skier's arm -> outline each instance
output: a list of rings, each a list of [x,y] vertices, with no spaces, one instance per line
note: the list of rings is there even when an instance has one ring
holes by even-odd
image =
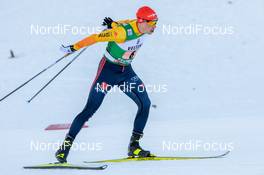
[[[125,41],[126,39],[126,32],[124,28],[122,27],[115,27],[115,28],[103,31],[101,33],[97,34],[93,34],[74,44],[73,47],[76,50],[78,50],[84,47],[86,47],[94,44],[98,42],[103,42],[114,41],[118,43],[121,43]]]
[[[109,29],[114,28],[120,26],[120,24],[127,24],[131,22],[132,21],[134,21],[129,19],[123,20],[115,21],[110,17],[105,17],[103,21],[102,26],[106,26],[108,30]]]
[[[117,27],[121,24],[127,24],[131,22],[132,21],[134,20],[127,19],[125,20],[113,21],[111,24],[111,28],[113,28]]]
[[[131,22],[132,21],[134,20],[127,19],[125,20],[120,20],[116,22],[119,24],[126,24]]]

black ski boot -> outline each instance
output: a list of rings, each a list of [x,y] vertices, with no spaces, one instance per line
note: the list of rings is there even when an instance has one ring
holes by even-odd
[[[142,149],[139,144],[139,139],[143,136],[142,134],[134,133],[133,133],[131,137],[130,142],[128,148],[128,156],[131,157],[152,157],[152,154],[148,151]]]
[[[64,141],[63,140],[63,144],[60,147],[55,154],[56,159],[61,163],[66,163],[67,161],[67,157],[69,153],[71,147],[73,143],[73,141],[74,139],[68,135],[67,135]]]

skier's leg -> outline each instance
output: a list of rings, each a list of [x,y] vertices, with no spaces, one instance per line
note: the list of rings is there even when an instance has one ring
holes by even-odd
[[[103,58],[100,63],[98,69],[96,77],[92,85],[89,95],[86,105],[82,111],[82,112],[77,115],[73,121],[70,128],[68,135],[74,139],[79,132],[86,121],[88,121],[88,119],[92,117],[92,116],[100,106],[104,98],[107,91],[102,91],[102,89],[100,89],[101,83],[107,81],[108,76],[107,78],[104,73],[103,69],[105,65],[105,61],[107,61]]]
[[[92,117],[92,116],[100,106],[102,102],[107,91],[102,89],[101,86],[103,82],[107,81],[107,77],[103,70],[104,65],[105,63],[105,59],[102,59],[102,60],[99,65],[98,72],[90,91],[87,103],[83,111],[76,116],[72,123],[68,134],[67,134],[65,139],[62,145],[59,150],[55,154],[58,161],[62,163],[67,161],[67,157],[74,140],[76,136],[79,132],[84,124],[88,119]]]
[[[101,104],[104,98],[105,94],[106,93],[101,92],[97,92],[95,88],[96,88],[96,84],[95,83],[92,89],[91,89],[87,103],[85,107],[82,112],[78,114],[75,118],[72,123],[69,131],[62,145],[58,151],[56,153],[56,157],[59,162],[64,162],[68,161],[66,160],[70,149],[72,145],[75,138],[79,132],[82,128],[82,127],[87,120],[92,117],[93,113],[94,114]]]
[[[74,138],[75,138],[77,134],[78,134],[85,122],[89,120],[101,105],[106,93],[106,90],[105,92],[99,91],[97,91],[97,84],[98,86],[97,82],[92,88],[89,95],[88,100],[84,108],[81,113],[78,114],[73,121],[70,128],[68,135]]]
[[[134,77],[126,81],[126,84],[131,87],[130,88],[122,89],[125,94],[129,97],[137,104],[138,108],[138,110],[134,121],[134,125],[133,132],[143,135],[143,131],[147,122],[149,114],[149,112],[151,104],[150,100],[144,86],[143,82],[135,75]]]
[[[125,81],[126,86],[121,86],[124,93],[128,96],[136,103],[138,107],[138,111],[134,122],[134,126],[128,149],[128,156],[132,156],[132,157],[136,156],[141,157],[146,157],[151,156],[150,151],[143,150],[140,146],[139,144],[139,140],[143,135],[143,131],[147,122],[151,103],[143,83],[138,77],[135,73],[133,77]]]

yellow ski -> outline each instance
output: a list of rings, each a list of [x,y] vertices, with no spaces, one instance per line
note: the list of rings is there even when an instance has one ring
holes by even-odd
[[[214,156],[208,156],[190,157],[163,157],[159,156],[143,157],[130,157],[118,159],[101,160],[97,161],[84,161],[84,163],[114,163],[123,162],[140,161],[156,161],[173,160],[192,160],[207,159],[222,158],[231,152],[229,151],[228,151],[223,154]]]

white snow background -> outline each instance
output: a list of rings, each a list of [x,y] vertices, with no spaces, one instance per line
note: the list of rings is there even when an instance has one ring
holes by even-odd
[[[220,159],[177,161],[141,162],[110,164],[106,171],[52,170],[23,170],[23,166],[55,161],[53,149],[37,150],[32,149],[32,143],[51,143],[63,140],[67,131],[43,131],[49,124],[70,123],[85,105],[91,84],[95,76],[98,65],[105,49],[106,43],[99,43],[90,47],[68,68],[38,96],[30,103],[25,102],[66,64],[73,56],[66,59],[0,103],[0,163],[1,174],[25,175],[80,174],[134,175],[138,174],[161,175],[183,174],[194,175],[232,175],[236,174],[255,175],[264,174],[263,148],[264,120],[263,96],[264,82],[263,60],[264,30],[264,0],[243,1],[239,0],[195,0],[175,1],[171,0],[155,1],[130,1],[126,0],[98,1],[78,0],[74,1],[50,0],[0,0],[0,96],[2,97],[63,55],[58,49],[61,44],[69,45],[88,35],[74,35],[70,33],[57,35],[53,34],[39,35],[31,32],[31,25],[54,26],[60,24],[95,27],[100,25],[104,17],[109,16],[116,20],[134,18],[136,10],[143,5],[149,5],[157,11],[159,18],[157,30],[145,43],[132,64],[134,69],[145,84],[167,85],[167,93],[149,93],[152,103],[158,107],[151,109],[148,123],[141,143],[144,148],[149,149],[155,154],[167,156],[185,156],[216,155],[224,152],[224,149],[214,150],[200,148],[196,150],[164,148],[164,143],[178,143],[185,142],[219,143],[221,145],[231,144],[233,149],[227,157]],[[125,157],[137,107],[127,96],[121,93],[109,93],[105,99],[101,107],[88,123],[89,128],[82,130],[75,141],[99,144],[100,150],[72,151],[67,159],[73,163],[81,163],[87,161]],[[174,33],[168,33],[163,27],[174,26],[193,25],[232,27],[233,33],[228,35],[209,35],[203,34],[193,35]],[[14,51],[16,58],[8,58],[10,48]]]

